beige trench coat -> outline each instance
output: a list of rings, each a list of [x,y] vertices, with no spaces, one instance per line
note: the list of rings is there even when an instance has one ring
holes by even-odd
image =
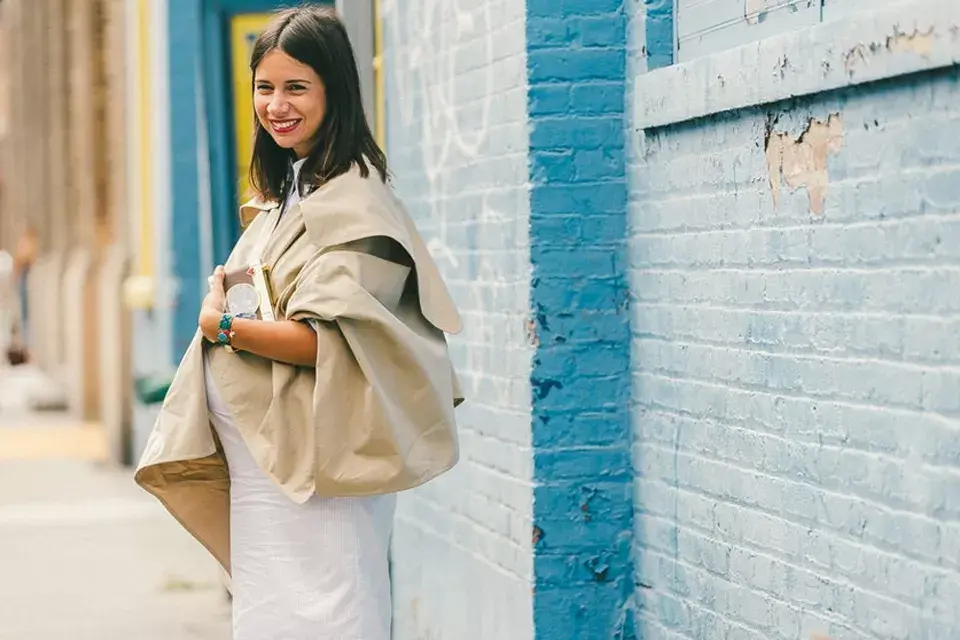
[[[374,172],[364,179],[356,168],[322,186],[281,218],[278,206],[250,202],[240,210],[245,229],[226,265],[228,270],[249,264],[262,234],[277,225],[262,253],[275,299],[274,309],[277,319],[316,320],[319,340],[316,367],[295,367],[242,352],[232,353],[205,341],[199,331],[185,353],[136,471],[136,482],[159,499],[229,572],[229,476],[224,457],[208,418],[203,367],[205,351],[222,396],[255,460],[291,499],[302,504],[314,493],[325,496],[357,496],[399,491],[418,486],[451,468],[459,459],[454,407],[463,400],[443,335],[460,331],[460,318],[438,270],[403,206]],[[414,261],[413,269],[388,259],[391,246],[385,239],[393,239]]]

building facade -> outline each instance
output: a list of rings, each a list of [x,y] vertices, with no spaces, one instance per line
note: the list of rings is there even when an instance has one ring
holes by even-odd
[[[463,462],[451,476],[404,498],[398,518],[395,560],[398,638],[840,639],[947,638],[960,634],[958,543],[960,352],[955,241],[960,193],[957,157],[960,21],[955,2],[931,0],[899,2],[585,0],[458,3],[390,2],[385,13],[388,147],[400,188],[425,230],[465,312],[465,332],[452,342],[472,400],[462,408]]]
[[[392,559],[397,639],[943,640],[960,636],[960,206],[960,10],[953,0],[504,0],[372,0],[340,3],[360,60],[369,116],[388,152],[396,188],[411,210],[462,311],[465,330],[449,342],[468,400],[459,411],[463,461],[445,477],[400,497]],[[115,436],[117,459],[137,457],[157,409],[130,389],[173,368],[192,335],[206,276],[232,244],[249,142],[247,46],[278,3],[255,0],[76,0],[44,3],[4,0],[3,25],[9,54],[1,241],[9,248],[28,221],[40,229],[43,251],[32,276],[41,362],[67,379],[74,411],[99,418]],[[58,309],[85,310],[67,328]],[[40,99],[40,92],[70,96],[65,102]]]
[[[673,10],[656,1],[632,5],[630,33],[629,272],[631,292],[635,501],[634,554],[638,627],[646,638],[946,638],[960,635],[960,532],[958,521],[960,394],[957,260],[951,239],[958,229],[960,196],[957,147],[960,85],[960,7],[951,1],[743,3],[743,14],[710,11],[681,0]],[[671,20],[678,38],[672,61],[663,34]]]
[[[129,422],[129,329],[119,295],[130,257],[127,230],[125,26],[123,0],[52,0],[42,3],[8,0],[2,4],[5,123],[3,134],[3,181],[0,244],[12,253],[24,237],[35,233],[38,254],[30,269],[27,289],[30,350],[37,363],[48,372],[55,386],[63,390],[67,405],[78,418],[102,421],[109,435],[112,454],[118,458],[126,447],[126,433]]]

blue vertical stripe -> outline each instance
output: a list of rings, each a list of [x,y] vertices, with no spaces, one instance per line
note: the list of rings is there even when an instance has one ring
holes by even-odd
[[[201,282],[206,276],[200,273],[201,249],[200,244],[197,145],[197,77],[196,70],[201,50],[201,19],[199,0],[168,0],[169,37],[169,70],[171,169],[171,247],[172,271],[177,284],[173,314],[173,362],[179,361],[196,331],[200,302]]]
[[[627,211],[625,148],[626,15],[621,0],[527,0],[529,150],[531,190],[531,300],[538,340],[532,371],[532,427],[534,466],[534,621],[537,638],[589,640],[633,638],[631,549],[633,525],[630,397],[630,323],[626,269]]]

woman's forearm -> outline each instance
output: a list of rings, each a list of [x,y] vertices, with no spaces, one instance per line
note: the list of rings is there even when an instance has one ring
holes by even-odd
[[[318,342],[316,332],[307,324],[303,322],[285,320],[268,322],[239,318],[235,318],[232,323],[233,336],[232,341],[233,348],[255,354],[265,358],[299,366],[314,366],[316,362],[317,346]],[[220,314],[214,312],[207,321],[218,325],[220,320]]]

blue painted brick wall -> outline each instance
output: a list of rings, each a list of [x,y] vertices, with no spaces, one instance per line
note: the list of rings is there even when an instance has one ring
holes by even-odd
[[[632,45],[629,50],[629,65],[651,70],[671,65],[675,60],[675,19],[674,10],[677,0],[626,0],[627,9],[632,21],[631,37]]]
[[[396,186],[433,253],[463,315],[464,333],[451,339],[451,352],[468,400],[458,411],[462,450],[461,462],[452,472],[400,498],[394,538],[393,563],[396,640],[526,640],[532,637],[531,577],[532,573],[532,466],[530,422],[529,259],[529,200],[527,146],[524,4],[504,0],[458,3],[426,0],[383,0],[387,97],[387,151]]]
[[[629,328],[625,254],[627,194],[624,157],[624,101],[627,20],[619,0],[528,0],[527,29],[530,137],[530,214],[531,306],[537,342],[531,377],[534,472],[534,619],[537,638],[589,640],[632,637],[630,547],[632,528],[632,483],[629,411]]]
[[[197,129],[196,96],[199,89],[195,77],[196,52],[200,50],[200,5],[192,0],[170,0],[167,7],[169,26],[169,93],[176,98],[169,102],[171,166],[171,187],[170,200],[171,238],[170,255],[172,272],[176,278],[173,314],[173,362],[179,362],[196,333],[198,316],[208,274],[200,274],[200,231],[198,210],[199,194],[197,151]]]
[[[636,503],[635,544],[639,636],[646,639],[853,640],[960,638],[960,248],[960,71],[955,67],[785,102],[760,106],[630,134],[630,269],[632,294]],[[774,206],[765,147],[769,134],[787,133],[795,141],[813,120],[825,121],[833,113],[842,121],[842,145],[828,156],[825,206],[822,215],[811,214],[807,192],[781,185],[779,206]],[[637,11],[631,38],[642,38],[644,30]]]

